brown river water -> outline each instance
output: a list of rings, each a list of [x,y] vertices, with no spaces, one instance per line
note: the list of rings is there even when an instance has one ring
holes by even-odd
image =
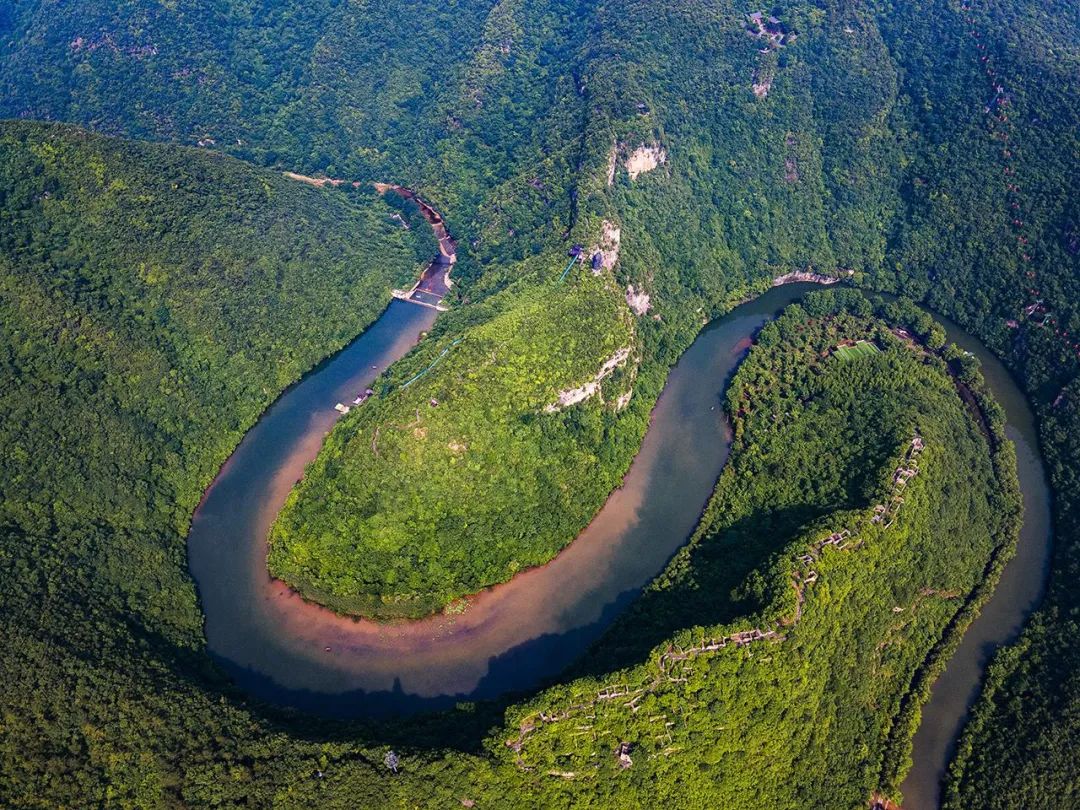
[[[268,575],[265,563],[267,532],[291,488],[317,453],[336,419],[335,402],[349,400],[416,343],[434,321],[436,311],[395,300],[376,323],[350,345],[284,393],[249,432],[219,474],[194,515],[188,542],[190,567],[199,589],[210,652],[244,690],[262,699],[332,716],[374,716],[448,708],[458,701],[489,698],[535,687],[569,666],[651,580],[692,533],[727,456],[730,438],[721,405],[726,384],[760,325],[816,285],[794,284],[773,289],[708,325],[671,371],[641,448],[624,481],[578,538],[549,564],[520,573],[510,581],[480,594],[466,613],[411,622],[384,623],[341,617],[304,601]],[[1025,400],[1004,367],[968,334],[951,326],[950,338],[979,355],[990,387],[1007,412],[1009,437],[1016,441],[1026,514],[1017,558],[1006,568],[1001,584],[935,686],[914,743],[914,768],[903,786],[906,810],[935,807],[940,779],[991,650],[1014,636],[1041,592],[1049,551],[1049,496],[1037,450],[1033,418]]]

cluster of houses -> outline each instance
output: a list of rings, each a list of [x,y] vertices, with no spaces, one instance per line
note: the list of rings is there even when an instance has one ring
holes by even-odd
[[[917,459],[924,446],[924,442],[920,436],[916,435],[912,440],[904,460],[900,466],[895,470],[892,481],[893,490],[891,498],[887,504],[879,504],[874,507],[874,513],[871,523],[882,524],[886,529],[892,526],[895,519],[895,514],[904,501],[902,493],[909,481],[919,473]]]
[[[658,658],[659,672],[652,682],[633,688],[624,682],[603,687],[592,700],[574,704],[557,713],[538,712],[521,722],[518,736],[506,741],[506,746],[518,754],[516,763],[519,768],[528,770],[522,755],[526,738],[542,724],[553,724],[589,712],[583,719],[594,720],[596,703],[627,699],[624,705],[635,713],[643,707],[642,700],[657,691],[661,684],[667,682],[683,682],[687,680],[686,666],[699,655],[716,651],[728,646],[743,647],[765,641],[783,641],[787,637],[776,630],[751,628],[718,638],[704,639],[686,649],[673,644]],[[794,618],[778,622],[778,626],[790,626],[798,622],[802,615],[803,587],[817,581],[818,573],[810,568],[827,545],[842,551],[861,547],[865,541],[853,537],[849,529],[841,529],[814,543],[808,552],[798,558],[805,570],[793,573],[798,599]],[[893,499],[889,504],[876,507],[871,522],[880,523],[887,519],[886,528],[892,525],[893,514],[903,500],[900,492],[918,471],[916,460],[924,448],[924,441],[917,433],[912,439],[904,456],[893,475]],[[678,750],[673,744],[670,728],[674,725],[663,712],[648,719],[663,722],[664,733],[654,738],[662,745],[666,742],[669,747],[659,752],[666,756]],[[622,769],[631,767],[631,743],[621,742],[614,752]],[[596,734],[591,723],[578,726],[577,734]],[[570,779],[574,778],[575,773],[551,771],[549,775]]]
[[[766,45],[759,50],[763,53],[767,53],[774,49],[779,49],[793,42],[795,38],[794,32],[789,34],[781,21],[775,16],[767,15],[763,12],[755,12],[748,15],[749,23],[746,30],[753,37],[766,41]]]

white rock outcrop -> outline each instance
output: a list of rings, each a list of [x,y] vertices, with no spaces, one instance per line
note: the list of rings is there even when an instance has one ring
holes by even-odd
[[[666,163],[667,157],[666,149],[655,143],[650,145],[641,145],[626,158],[624,165],[631,181],[635,180],[639,175],[653,170],[662,164]]]
[[[607,360],[603,364],[593,379],[579,387],[560,391],[556,402],[548,404],[544,409],[546,413],[555,413],[563,409],[584,401],[599,393],[601,382],[618,368],[626,363],[631,351],[631,347],[623,347],[617,351]]]
[[[646,314],[650,308],[651,302],[650,295],[643,291],[636,291],[634,285],[630,284],[627,288],[626,295],[626,300],[629,307],[636,315],[641,316]]]
[[[613,269],[618,260],[621,240],[621,229],[614,223],[605,219],[602,223],[600,241],[591,247],[588,255],[591,257],[597,254],[601,255],[601,266],[593,272],[598,275],[604,269]]]

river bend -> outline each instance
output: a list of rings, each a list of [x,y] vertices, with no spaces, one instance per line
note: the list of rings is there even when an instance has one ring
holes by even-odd
[[[727,456],[730,439],[722,408],[725,385],[761,324],[815,285],[795,284],[775,288],[708,325],[676,364],[656,405],[644,442],[624,481],[581,535],[549,564],[520,573],[509,582],[481,593],[465,614],[386,624],[343,617],[304,601],[266,572],[266,534],[292,487],[317,454],[336,417],[334,402],[347,401],[414,345],[435,320],[436,310],[394,300],[380,319],[350,345],[284,393],[249,432],[214,481],[192,520],[188,560],[202,600],[209,651],[245,691],[270,701],[335,716],[379,715],[446,708],[461,700],[482,699],[532,687],[565,669],[641,591],[692,533]],[[949,323],[949,338],[980,357],[989,388],[1006,410],[1009,437],[1016,443],[1025,515],[1018,551],[992,598],[935,685],[914,744],[914,768],[902,787],[910,809],[936,807],[940,780],[990,654],[1000,644],[1013,639],[1041,593],[1050,549],[1049,494],[1037,448],[1034,421],[1027,402],[1004,367],[976,339]]]

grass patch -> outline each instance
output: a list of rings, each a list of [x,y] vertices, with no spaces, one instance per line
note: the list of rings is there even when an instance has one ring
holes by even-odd
[[[879,347],[874,343],[867,340],[859,340],[853,343],[845,345],[841,345],[836,348],[834,353],[837,358],[846,362],[861,356],[875,355],[880,353]]]

